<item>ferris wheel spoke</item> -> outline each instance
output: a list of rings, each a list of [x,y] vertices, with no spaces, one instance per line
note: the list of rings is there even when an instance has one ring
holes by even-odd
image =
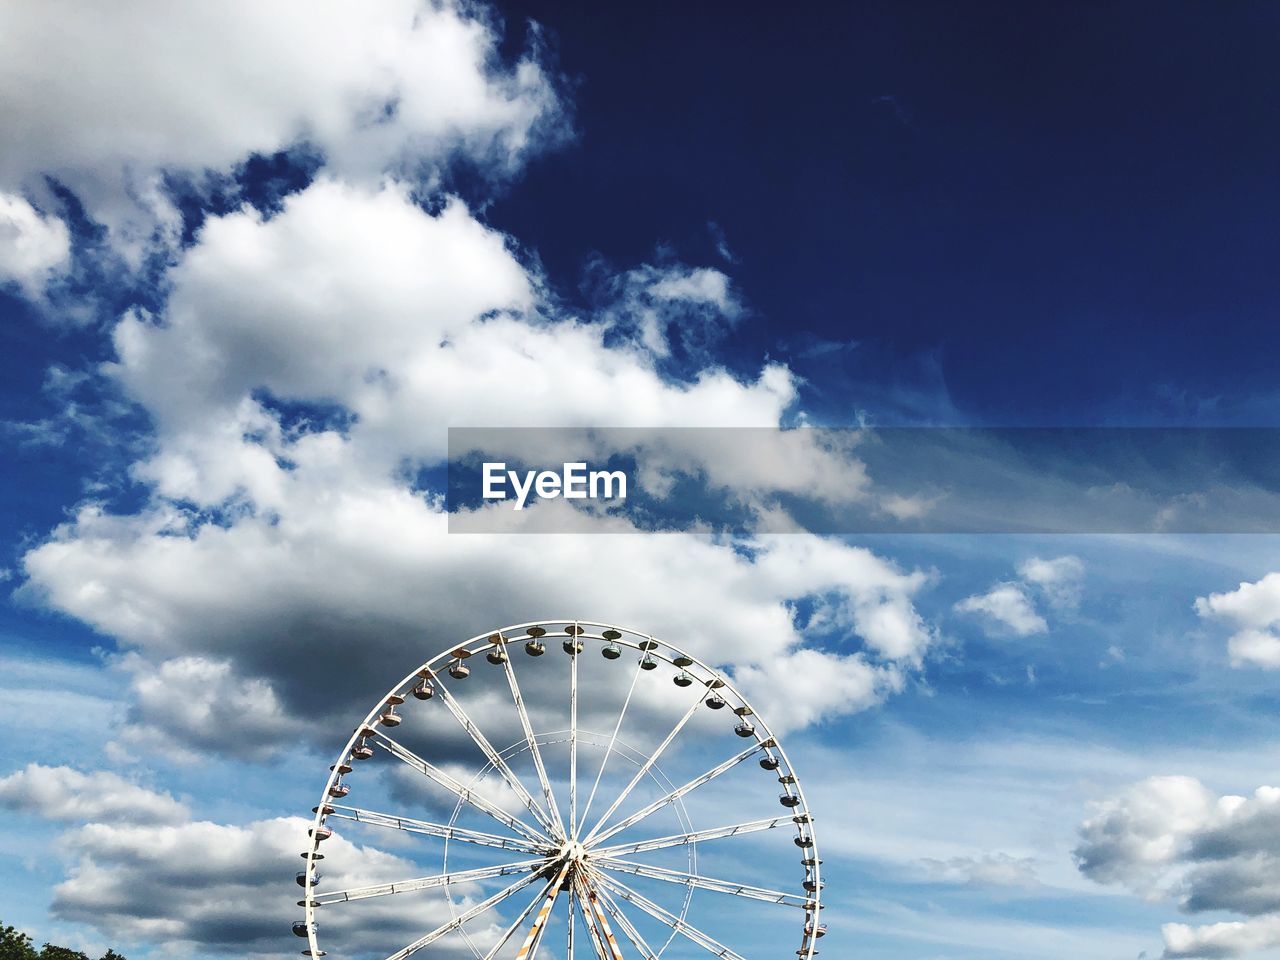
[[[462,800],[475,807],[509,828],[525,837],[540,847],[548,843],[547,838],[534,829],[485,798],[464,786],[444,771],[419,756],[409,749],[380,731],[374,733],[375,742],[398,759],[420,772]]]
[[[741,955],[720,943],[709,935],[649,900],[635,890],[615,879],[597,874],[600,882],[621,897],[692,942],[724,960],[746,960]]]
[[[613,918],[628,939],[636,948],[643,960],[656,960],[657,955],[636,928],[616,904],[608,890],[601,884],[597,884],[596,891],[605,908]]]
[[[806,907],[811,905],[811,898],[799,895],[657,867],[650,865],[609,858],[594,858],[593,862],[600,870],[626,873],[730,895],[791,906]]]
[[[572,885],[566,893],[567,898],[566,953],[567,960],[575,960],[575,948],[574,944],[576,925],[575,903],[576,899],[575,889]]]
[[[618,808],[655,764],[670,744],[688,723],[702,704],[702,699],[698,698],[692,705],[683,717],[676,724],[650,757],[642,764],[628,784],[616,798],[605,813],[597,822],[583,842],[585,845],[593,842],[597,834],[609,818]]]
[[[577,834],[577,781],[578,747],[577,741],[578,731],[578,654],[574,653],[570,658],[570,761],[569,784],[570,818],[569,837],[576,838]],[[578,634],[576,629],[572,640],[576,641]],[[575,628],[580,629],[575,622]]]
[[[575,879],[585,893],[585,899],[590,908],[598,930],[600,943],[604,953],[605,960],[623,960],[617,941],[609,924],[606,916],[600,905],[596,888],[584,876],[576,875]]]
[[[538,743],[530,720],[510,658],[508,657],[503,664],[504,670],[527,742],[530,746],[530,751],[539,779],[547,807],[558,826],[558,830],[551,831],[553,836],[564,837],[563,818],[558,809]]]
[[[598,930],[592,924],[585,905],[580,897],[575,897],[577,905],[583,919],[583,923],[590,940],[592,948],[592,954],[595,960],[609,960],[603,951],[604,949],[600,939]]]
[[[525,806],[548,833],[554,835],[555,827],[548,815],[537,803],[521,781],[462,706],[443,684],[439,684],[437,688],[446,707],[464,730],[471,738]]]
[[[552,847],[546,843],[535,845],[515,839],[465,828],[346,806],[335,806],[331,816],[356,822],[455,841],[534,854],[544,854]]]
[[[592,944],[593,952],[596,960],[613,960],[606,942],[605,935],[598,922],[589,909],[590,897],[590,892],[580,875],[575,875],[574,882],[577,903]]]
[[[506,944],[524,924],[536,908],[542,903],[544,898],[550,891],[556,881],[553,877],[539,894],[532,899],[521,912],[513,923],[509,925],[495,945],[485,955],[484,960],[493,960]]]
[[[751,746],[693,779],[604,831],[596,834],[590,842],[598,844],[644,819],[666,806],[678,800],[690,792],[708,783],[758,752],[770,741],[766,741]]]
[[[561,891],[564,887],[573,863],[566,859],[541,899],[541,905],[524,943],[516,955],[516,960],[534,960],[546,929],[548,918]]]
[[[529,871],[544,862],[543,858],[495,866],[442,874],[433,876],[312,894],[315,905],[320,906],[390,895],[437,888]]]
[[[618,857],[653,850],[687,845],[705,841],[747,834],[771,829],[784,824],[793,822],[793,818],[785,816],[772,819],[760,820],[708,829],[597,849],[593,848],[590,852],[593,857]]]
[[[385,960],[403,960],[512,896],[535,881],[538,875],[534,873],[517,881],[498,893],[477,904],[458,916],[405,947],[388,956]]]
[[[590,809],[595,798],[606,767],[615,747],[621,727],[638,682],[641,672],[642,658],[637,663],[628,693],[617,719],[582,815],[582,821],[586,822]]]

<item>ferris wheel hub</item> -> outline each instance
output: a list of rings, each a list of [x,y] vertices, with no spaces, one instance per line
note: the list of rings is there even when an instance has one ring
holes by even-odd
[[[586,859],[587,855],[586,849],[579,841],[572,840],[567,842],[562,846],[556,859],[559,862],[566,862],[581,863]]]

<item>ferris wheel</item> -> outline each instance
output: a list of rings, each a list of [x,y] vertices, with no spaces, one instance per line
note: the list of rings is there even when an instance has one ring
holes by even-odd
[[[666,960],[712,955],[727,960],[775,956],[784,942],[803,960],[814,957],[826,927],[820,916],[823,885],[814,824],[800,783],[778,739],[727,677],[667,642],[613,625],[571,619],[535,621],[488,631],[439,653],[394,685],[357,727],[334,763],[311,822],[304,867],[297,875],[305,916],[292,931],[309,942],[304,956],[325,956],[323,945],[345,960],[403,960],[414,955],[526,960],[542,957]],[[414,864],[433,863],[436,873],[329,888],[323,861],[354,835],[376,841],[381,833]],[[362,920],[354,914],[372,902],[378,909]]]

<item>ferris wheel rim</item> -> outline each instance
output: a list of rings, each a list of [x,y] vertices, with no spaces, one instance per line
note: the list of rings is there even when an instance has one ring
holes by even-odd
[[[571,638],[575,641],[592,640],[629,648],[642,653],[647,658],[665,662],[686,671],[692,666],[709,677],[706,686],[718,692],[727,691],[746,708],[746,713],[739,716],[752,716],[756,746],[752,752],[763,749],[773,752],[788,772],[788,781],[783,781],[786,795],[794,795],[797,802],[787,807],[790,816],[773,818],[768,826],[760,826],[767,821],[757,821],[702,832],[709,838],[732,836],[760,829],[771,829],[789,818],[797,824],[796,843],[806,852],[806,890],[813,883],[812,890],[805,894],[804,908],[806,919],[801,948],[795,952],[801,960],[809,960],[817,954],[816,941],[825,931],[825,925],[821,923],[821,898],[823,887],[817,835],[802,784],[780,740],[746,697],[734,684],[732,677],[680,648],[649,633],[624,627],[613,621],[601,621],[578,618],[540,618],[477,633],[461,643],[447,647],[406,675],[379,700],[355,729],[332,766],[313,817],[308,848],[303,854],[308,879],[315,875],[316,862],[324,857],[319,848],[325,821],[334,805],[329,803],[331,789],[343,776],[343,766],[351,758],[353,747],[370,733],[380,738],[379,746],[387,745],[381,741],[394,742],[375,728],[375,721],[383,714],[393,697],[401,696],[400,702],[404,702],[402,691],[407,692],[415,681],[421,679],[439,680],[436,664],[456,659],[459,652],[465,650],[464,659],[484,651],[495,642],[504,645],[512,640],[518,641],[524,636],[533,636],[537,639]],[[593,867],[590,872],[599,879],[601,890],[600,900],[605,903],[605,911],[617,917],[626,917],[618,908],[613,896],[628,900],[652,916],[659,916],[648,908],[658,906],[639,893],[615,878],[606,877],[603,871]],[[529,885],[542,874],[535,870],[529,877],[516,882],[450,922],[449,929],[465,929],[464,924],[490,907]],[[306,956],[321,957],[326,953],[319,947],[315,910],[318,905],[309,885],[303,885],[304,897],[300,904],[305,910],[306,937],[309,949],[303,952]],[[674,925],[668,924],[674,931],[682,933],[694,942],[729,960],[746,960],[712,939],[719,952]],[[635,784],[634,780],[591,830],[585,843],[595,836]],[[654,756],[654,760],[677,734],[703,701],[701,695],[689,712],[676,727]],[[696,832],[682,837],[659,838],[674,841],[669,846],[697,844]],[[420,948],[412,945],[386,959],[403,960]],[[527,725],[528,716],[524,716],[525,732],[531,739],[535,757],[537,753],[536,738]],[[504,664],[504,670],[511,679],[515,693],[513,669],[508,658]],[[570,890],[568,895],[571,923],[573,915],[574,891]],[[576,697],[576,663],[580,650],[572,654]],[[547,799],[556,814],[554,799],[548,787]],[[605,847],[597,853],[617,852],[618,847]],[[578,906],[583,911],[584,921],[588,918],[580,896]],[[545,771],[539,770],[543,785],[547,787]],[[431,934],[445,935],[449,930],[441,928]],[[555,844],[554,831],[548,831],[548,839]],[[678,657],[688,661],[685,665],[675,664]],[[659,849],[650,842],[644,849]],[[629,939],[634,931],[623,929]],[[639,847],[644,845],[628,844],[620,847]],[[588,627],[598,628],[596,632],[587,632]],[[447,686],[441,681],[438,686],[444,690]],[[541,633],[533,634],[531,628],[537,628]],[[611,631],[614,636],[604,636],[605,631]],[[531,907],[539,902],[539,897],[531,902]],[[600,908],[593,902],[593,906],[600,915]],[[550,629],[554,625],[560,625],[559,629]],[[526,919],[528,910],[521,916]],[[534,837],[529,840],[536,845]],[[667,912],[659,906],[658,911]],[[576,789],[576,776],[573,782]],[[718,681],[713,685],[710,680]],[[515,831],[514,825],[508,826]],[[731,884],[740,887],[745,885]]]

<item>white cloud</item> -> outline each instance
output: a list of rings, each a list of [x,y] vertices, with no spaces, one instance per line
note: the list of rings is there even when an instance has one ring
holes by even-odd
[[[882,511],[898,520],[918,520],[929,514],[940,501],[942,497],[928,497],[921,495],[912,495],[890,494],[880,499],[879,506]]]
[[[385,474],[404,460],[443,458],[446,426],[776,426],[797,395],[794,380],[787,368],[766,364],[754,381],[742,381],[711,365],[682,382],[660,374],[653,354],[628,343],[608,345],[609,324],[540,318],[536,278],[525,273],[502,235],[483,226],[457,201],[433,217],[414,205],[403,187],[365,189],[323,179],[287,201],[283,212],[267,221],[250,210],[211,220],[172,274],[173,292],[163,319],[127,315],[113,332],[119,361],[111,369],[128,391],[157,417],[161,442],[159,453],[138,470],[165,495],[214,505],[242,487],[258,506],[275,507],[289,459],[304,466],[332,455],[360,473]],[[830,496],[861,489],[848,455],[800,437],[787,448],[788,470],[729,462],[720,471],[741,467],[747,481],[806,484]],[[293,401],[339,404],[355,418],[350,455],[322,436],[288,444],[255,390]]]
[[[187,818],[187,808],[167,793],[158,793],[132,783],[113,773],[102,771],[86,774],[64,766],[57,767],[29,764],[26,768],[0,779],[0,804],[10,809],[39,814],[44,819],[65,821],[99,819],[132,824],[158,824],[178,822]]]
[[[1084,574],[1084,563],[1075,556],[1066,555],[1050,559],[1032,557],[1018,565],[1018,574],[1023,581],[1040,589],[1053,607],[1070,609],[1077,606],[1081,598],[1081,584]]]
[[[328,168],[350,178],[377,181],[386,170],[414,174],[460,150],[499,169],[509,169],[559,118],[562,110],[550,79],[533,55],[507,67],[498,63],[496,31],[480,12],[464,4],[392,0],[367,5],[353,0],[241,0],[209,6],[138,0],[87,9],[66,0],[5,6],[0,11],[0,88],[23,92],[0,103],[0,120],[9,145],[0,161],[0,187],[31,187],[50,174],[72,188],[136,258],[158,225],[172,231],[176,214],[159,183],[164,171],[226,171],[252,153],[272,153],[304,142],[323,152]]]
[[[1018,565],[1019,580],[996,583],[987,593],[970,596],[955,605],[957,612],[976,614],[1021,638],[1047,632],[1050,626],[1044,616],[1039,613],[1031,595],[1032,590],[1038,591],[1051,608],[1060,611],[1074,610],[1080,603],[1084,565],[1076,556],[1063,556],[1050,559],[1031,557]]]
[[[894,667],[876,666],[860,655],[841,656],[810,649],[802,649],[779,655],[761,666],[747,665],[735,670],[735,681],[776,733],[780,735],[826,720],[867,709],[902,687],[902,673]]]
[[[459,201],[448,204],[438,216],[429,215],[411,201],[406,187],[389,185],[368,190],[324,178],[286,201],[284,212],[267,221],[250,209],[210,220],[170,276],[174,286],[162,324],[137,315],[124,318],[113,334],[120,363],[113,370],[132,395],[160,417],[163,431],[170,435],[197,430],[205,418],[247,429],[262,429],[267,418],[249,403],[248,394],[259,388],[293,400],[336,401],[350,408],[367,432],[395,430],[396,448],[413,453],[415,435],[443,414],[442,392],[487,371],[456,371],[453,382],[436,387],[432,382],[456,356],[449,343],[468,331],[484,337],[482,317],[495,311],[529,309],[533,302],[532,282],[508,250],[504,236],[481,225]],[[443,439],[438,429],[426,432],[435,445]]]
[[[978,614],[997,624],[1002,625],[1020,638],[1048,631],[1048,625],[1044,618],[1038,614],[1022,586],[1010,581],[995,584],[986,594],[971,596],[957,603],[954,608],[959,612]]]
[[[237,677],[230,662],[185,656],[154,665],[136,656],[127,656],[122,663],[132,675],[131,691],[133,699],[121,736],[123,743],[155,750],[181,762],[193,762],[205,751],[243,759],[261,759],[274,754],[284,743],[295,742],[302,729],[302,722],[286,713],[269,682],[262,679]]]
[[[729,286],[728,278],[721,271],[705,268],[694,268],[675,273],[659,274],[649,288],[651,294],[659,299],[709,303],[715,306],[722,312],[736,314],[739,308]]]
[[[284,885],[301,865],[309,822],[298,817],[254,821],[243,826],[201,821],[146,827],[93,822],[64,834],[58,843],[63,854],[72,860],[66,879],[54,887],[51,913],[59,919],[87,923],[114,939],[153,944],[169,952],[189,952],[279,954],[290,938],[289,927],[302,913]],[[364,909],[323,913],[318,924],[326,943],[398,948],[449,917],[447,903],[420,895],[416,910],[406,912],[393,896],[361,905]],[[426,875],[432,872],[408,860],[367,846],[361,847],[336,834],[325,843],[321,890],[335,890]]]
[[[383,689],[394,671],[411,667],[426,655],[419,636],[427,627],[439,647],[488,627],[523,620],[540,611],[582,611],[582,615],[636,625],[727,666],[771,665],[801,647],[806,625],[796,624],[790,603],[811,594],[822,599],[828,619],[813,628],[844,635],[842,646],[865,649],[863,656],[817,664],[793,661],[819,689],[830,683],[837,692],[828,707],[836,713],[865,708],[891,686],[866,682],[873,665],[915,667],[933,639],[914,607],[911,599],[929,580],[920,573],[905,573],[865,549],[799,537],[762,538],[748,555],[706,538],[678,535],[594,534],[588,551],[577,538],[531,535],[448,535],[445,513],[389,482],[381,485],[297,488],[273,519],[245,517],[228,527],[205,525],[190,536],[173,533],[166,513],[114,518],[89,510],[26,558],[28,572],[53,605],[93,624],[154,661],[196,657],[233,661],[238,676],[264,678],[293,715],[332,717],[358,707],[356,692]],[[200,742],[186,709],[177,715],[149,709],[147,720],[175,723],[185,744]],[[204,736],[210,748],[225,741],[213,730]]]
[[[24,197],[0,191],[0,283],[13,283],[28,299],[39,300],[47,283],[56,274],[67,267],[70,257],[70,235],[66,225],[60,218],[40,214]]]
[[[1156,898],[1166,893],[1167,868],[1183,854],[1190,835],[1213,817],[1215,799],[1200,782],[1189,776],[1152,777],[1134,785],[1118,796],[1097,805],[1096,812],[1081,825],[1081,842],[1076,851],[1076,858],[1082,872],[1098,882],[1123,884],[1146,896]]]
[[[679,379],[661,373],[656,355],[629,340],[611,341],[610,324],[546,315],[538,279],[521,268],[504,236],[483,226],[458,202],[430,216],[398,186],[356,187],[322,177],[269,220],[247,210],[211,220],[171,274],[172,293],[162,318],[127,315],[113,331],[118,358],[109,370],[156,422],[155,452],[133,468],[158,496],[138,514],[115,517],[90,504],[26,556],[27,591],[113,635],[164,671],[224,670],[205,680],[221,689],[235,675],[252,714],[345,709],[359,684],[385,682],[386,664],[418,662],[417,630],[428,622],[445,640],[554,609],[619,620],[666,636],[727,666],[789,663],[809,632],[839,633],[842,641],[821,672],[833,690],[820,699],[826,713],[864,709],[901,685],[901,671],[918,667],[934,636],[912,604],[929,577],[903,571],[867,550],[805,537],[764,538],[746,550],[708,538],[637,536],[625,520],[583,518],[583,532],[617,529],[585,551],[580,539],[526,534],[450,536],[440,500],[412,490],[403,473],[443,458],[447,425],[778,426],[797,395],[788,369],[766,364],[752,380],[710,365]],[[683,463],[701,465],[713,482],[766,494],[778,484],[822,498],[859,497],[867,482],[850,445],[830,444],[819,431],[778,433],[782,457],[735,472],[731,438],[684,451]],[[174,705],[139,681],[132,736],[158,728],[183,747],[233,748],[241,728],[220,721],[216,697]],[[729,301],[721,286],[699,273],[675,270],[661,300]],[[299,427],[283,418],[272,398],[309,408],[336,404],[347,423]],[[791,604],[809,597],[820,614],[798,626]],[[348,651],[361,643],[370,655],[352,664]]]
[[[1233,666],[1254,666],[1266,669],[1280,668],[1280,573],[1270,573],[1256,582],[1242,582],[1236,590],[1228,593],[1217,593],[1196,599],[1194,607],[1201,618],[1223,620],[1235,629],[1228,641],[1228,652]]]
[[[1189,777],[1156,777],[1139,782],[1110,800],[1098,804],[1093,816],[1082,824],[1075,856],[1082,873],[1099,882],[1121,884],[1151,900],[1173,897],[1185,913],[1227,911],[1244,915],[1247,919],[1198,926],[1176,923],[1164,925],[1165,958],[1237,957],[1251,950],[1280,945],[1280,884],[1276,880],[1280,865],[1280,788],[1260,786],[1252,797],[1216,796],[1197,780]]]
[[[609,321],[633,331],[639,343],[656,357],[665,358],[672,354],[673,340],[692,360],[703,361],[730,325],[738,319],[742,309],[726,275],[716,269],[676,267],[660,268],[647,265],[627,272],[616,278],[612,286],[616,302],[609,312]]]
[[[1002,853],[993,853],[980,856],[954,857],[947,860],[925,859],[920,861],[932,879],[942,882],[1001,887],[1032,888],[1040,885],[1032,858],[1015,857]]]
[[[1163,925],[1161,929],[1165,944],[1164,958],[1227,958],[1240,956],[1248,952],[1280,945],[1280,917],[1265,917],[1247,921],[1228,921],[1194,927],[1189,925],[1172,923]]]
[[[285,886],[302,863],[298,853],[305,848],[310,821],[295,817],[260,820],[240,825],[191,820],[187,808],[168,795],[143,789],[106,770],[85,773],[66,767],[31,766],[0,780],[0,805],[33,813],[52,821],[80,821],[60,834],[54,852],[67,863],[65,878],[53,888],[51,913],[57,919],[89,924],[114,940],[154,945],[171,954],[198,952],[277,954],[290,937],[288,926],[302,915]],[[362,910],[321,914],[323,932],[330,943],[386,946],[394,950],[450,916],[445,901],[419,895],[415,910],[407,913],[391,898],[372,901]],[[439,851],[422,864],[347,840],[339,832],[324,843],[320,890],[334,890],[436,873]],[[493,934],[493,924],[479,924],[475,934],[481,942]],[[477,889],[470,884],[458,889],[465,905]]]

